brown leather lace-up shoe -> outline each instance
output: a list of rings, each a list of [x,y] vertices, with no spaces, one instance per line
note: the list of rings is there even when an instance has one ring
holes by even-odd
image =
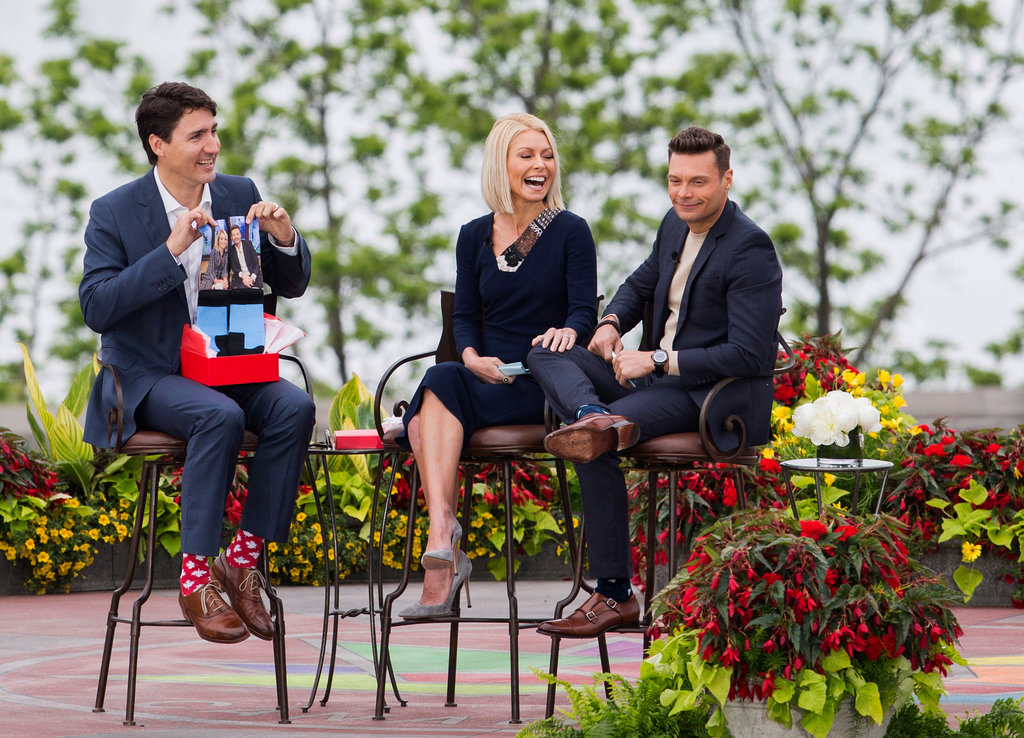
[[[634,626],[638,624],[640,613],[637,598],[633,594],[626,602],[618,602],[595,591],[586,602],[568,617],[544,622],[538,628],[538,632],[544,635],[578,639],[596,637],[612,628],[620,626]]]
[[[235,568],[228,563],[224,552],[212,563],[211,575],[228,597],[233,608],[252,634],[264,640],[272,640],[274,633],[274,629],[271,617],[262,599],[261,593],[265,587],[265,580],[261,572],[254,568]]]
[[[179,591],[179,602],[184,618],[194,625],[199,636],[205,640],[217,643],[235,643],[243,641],[249,636],[249,631],[238,615],[225,601],[215,583],[212,582],[201,587],[193,593],[187,596]]]
[[[577,463],[589,463],[602,454],[611,451],[624,449],[635,444],[639,440],[640,428],[627,418],[620,415],[597,413],[590,413],[579,420],[547,435],[544,441],[545,448],[552,454]]]

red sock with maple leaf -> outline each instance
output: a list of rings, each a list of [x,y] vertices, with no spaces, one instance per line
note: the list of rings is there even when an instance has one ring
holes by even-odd
[[[264,540],[260,537],[243,530],[239,529],[225,553],[226,560],[233,568],[254,568],[257,564]]]
[[[190,595],[206,584],[210,583],[211,579],[208,556],[183,553],[182,560],[182,571],[180,577],[181,591],[186,596]]]

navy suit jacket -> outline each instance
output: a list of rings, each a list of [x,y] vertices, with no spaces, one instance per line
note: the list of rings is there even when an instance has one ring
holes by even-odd
[[[728,200],[722,214],[708,233],[687,280],[681,302],[671,364],[679,369],[679,383],[699,407],[716,381],[727,376],[743,378],[728,385],[715,401],[709,421],[714,442],[722,451],[737,447],[739,437],[721,427],[728,414],[738,414],[746,424],[748,445],[768,442],[773,394],[772,374],[777,354],[776,332],[780,316],[782,272],[773,244],[766,233],[741,212],[737,204]],[[661,342],[667,317],[669,287],[690,228],[670,209],[661,223],[651,254],[623,283],[608,306],[605,314],[616,314],[625,333],[642,320],[645,303],[652,302],[654,310],[652,339],[656,347]]]
[[[152,168],[146,175],[120,187],[93,202],[85,235],[84,274],[78,291],[85,324],[101,335],[101,360],[116,367],[122,384],[125,413],[124,439],[136,431],[134,411],[155,383],[165,376],[180,373],[180,345],[183,326],[190,323],[185,289],[186,273],[165,246],[170,228]],[[310,252],[301,234],[296,237],[297,254],[288,256],[270,244],[267,232],[261,230],[263,280],[278,297],[297,297],[304,292],[310,278]],[[255,184],[248,178],[218,174],[210,185],[214,219],[246,214],[251,206],[261,199]],[[84,441],[100,447],[112,447],[114,439],[108,437],[107,414],[117,401],[112,375],[103,369],[94,382],[86,417]]]

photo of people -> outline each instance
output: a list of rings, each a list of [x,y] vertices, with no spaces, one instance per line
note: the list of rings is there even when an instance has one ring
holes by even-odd
[[[204,234],[204,268],[201,275],[199,289],[228,290],[228,252],[229,238],[225,220],[218,220],[216,227],[212,229],[208,226],[204,226],[201,230]],[[207,231],[211,231],[208,244],[207,239],[208,235]]]
[[[229,240],[228,252],[229,256],[229,289],[256,288],[262,288],[263,282],[258,249],[258,225],[255,219],[251,225],[246,225],[244,216],[232,216],[229,220],[228,236]],[[257,240],[252,240],[253,233],[257,233]]]

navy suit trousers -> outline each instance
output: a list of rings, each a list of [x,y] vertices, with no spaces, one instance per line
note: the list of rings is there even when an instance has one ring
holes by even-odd
[[[241,528],[265,539],[277,541],[287,540],[300,476],[314,421],[315,409],[310,395],[287,381],[208,387],[175,374],[158,380],[135,412],[138,427],[159,431],[187,441],[187,454],[181,481],[182,552],[215,557],[220,551],[222,522],[227,494],[233,478],[244,429],[255,433],[261,438],[251,464]]]
[[[635,380],[636,388],[621,387],[615,379],[612,366],[585,348],[576,346],[567,352],[559,353],[534,348],[528,359],[531,374],[542,387],[550,404],[565,423],[572,423],[578,406],[589,404],[605,405],[612,413],[626,416],[640,427],[640,441],[665,434],[697,430],[700,409],[684,389],[678,377],[666,376],[657,379],[651,375]],[[591,575],[600,578],[632,577],[628,505],[625,479],[616,454],[608,452],[587,464],[575,464],[582,492],[589,567]]]

